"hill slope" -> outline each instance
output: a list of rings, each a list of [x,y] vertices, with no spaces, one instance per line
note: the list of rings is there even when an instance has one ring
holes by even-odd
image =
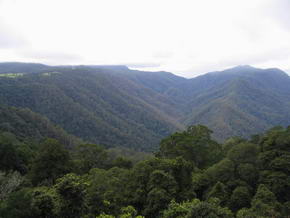
[[[82,143],[82,140],[75,137],[66,133],[63,129],[54,125],[46,118],[28,109],[19,108],[3,106],[0,106],[0,132],[10,132],[17,136],[19,140],[31,140],[37,142],[44,139],[48,137],[50,138],[54,138],[58,140],[63,144],[69,147]]]
[[[52,122],[57,124],[71,134],[75,135],[89,141],[110,146],[124,146],[142,150],[150,149],[157,146],[160,139],[183,126],[176,121],[173,114],[177,113],[173,102],[163,96],[158,92],[136,83],[120,75],[109,69],[84,67],[80,66],[72,68],[70,67],[51,67],[49,71],[43,72],[42,68],[38,74],[19,74],[11,78],[3,76],[0,80],[0,101],[2,104],[19,107],[26,107],[36,112],[47,116]]]
[[[290,81],[289,76],[279,69],[259,69],[248,66],[241,66],[223,71],[209,73],[192,79],[186,79],[167,72],[150,72],[131,70],[124,66],[48,66],[40,64],[6,63],[0,63],[0,104],[30,109],[45,116],[52,122],[60,126],[69,133],[91,142],[112,146],[120,146],[133,148],[137,150],[154,150],[162,138],[177,130],[182,129],[186,126],[196,124],[204,124],[214,131],[214,137],[221,140],[234,135],[245,137],[261,132],[276,125],[286,126],[290,124]]]
[[[190,101],[186,107],[192,109],[187,115],[183,122],[188,125],[200,123],[208,126],[214,131],[214,135],[219,139],[223,139],[235,135],[246,137],[252,134],[259,133],[276,125],[286,126],[290,124],[290,80],[288,75],[277,69],[269,69],[265,70],[253,68],[248,66],[241,66],[229,70],[218,72],[210,73],[191,80],[192,86],[191,92],[192,96]]]

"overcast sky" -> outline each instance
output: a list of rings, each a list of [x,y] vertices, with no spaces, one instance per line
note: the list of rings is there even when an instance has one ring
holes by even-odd
[[[247,64],[262,68],[277,67],[290,73],[290,0],[0,0],[0,62],[11,61],[39,62],[52,65],[65,64],[124,64],[130,67],[146,70],[166,70],[182,76],[191,77],[207,72],[223,69],[237,65]]]

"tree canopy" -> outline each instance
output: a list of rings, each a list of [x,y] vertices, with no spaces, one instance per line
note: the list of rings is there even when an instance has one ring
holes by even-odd
[[[0,137],[0,205],[0,217],[7,218],[31,217],[64,218],[82,217],[89,218],[139,218],[146,217],[153,218],[157,217],[164,218],[198,217],[227,218],[236,217],[240,218],[279,217],[288,217],[290,212],[290,148],[290,133],[289,128],[274,128],[262,134],[250,139],[231,138],[223,144],[215,142],[210,136],[211,132],[207,127],[199,125],[190,127],[185,131],[171,135],[160,142],[160,150],[153,156],[148,156],[138,161],[132,161],[129,157],[115,151],[114,156],[105,148],[99,145],[82,143],[73,147],[67,147],[55,139],[45,139],[35,146],[29,146],[29,140],[19,140],[13,133],[1,132]]]

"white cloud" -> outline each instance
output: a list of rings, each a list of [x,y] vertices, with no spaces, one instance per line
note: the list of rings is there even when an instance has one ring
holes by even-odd
[[[250,64],[261,67],[279,67],[283,69],[290,69],[289,55],[290,51],[290,24],[289,17],[290,5],[288,0],[162,0],[37,0],[0,0],[0,21],[14,31],[13,37],[5,37],[5,33],[0,26],[0,55],[1,61],[30,61],[57,64],[124,64],[128,63],[132,66],[150,70],[165,70],[189,77],[202,73],[241,64]],[[9,49],[1,47],[1,35],[3,44],[10,44]],[[27,41],[26,46],[16,44],[22,40]],[[6,39],[14,39],[10,42]]]
[[[25,40],[25,38],[18,33],[13,30],[3,23],[2,23],[0,19],[0,49],[4,49],[17,48],[25,46],[28,44],[27,40]],[[0,17],[1,19],[1,15]]]
[[[76,65],[81,64],[83,60],[81,56],[72,54],[70,52],[69,54],[61,52],[56,52],[47,50],[43,51],[37,50],[36,51],[32,50],[24,50],[22,51],[18,51],[19,56],[23,58],[23,59],[28,58],[31,60],[42,63],[52,65],[57,65],[61,63],[63,63],[71,65]]]

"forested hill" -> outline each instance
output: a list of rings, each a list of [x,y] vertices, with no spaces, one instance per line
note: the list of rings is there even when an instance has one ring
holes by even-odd
[[[12,74],[2,69],[3,74],[0,78],[0,103],[6,105],[24,108],[28,108],[35,112],[45,115],[49,120],[63,128],[69,133],[91,142],[111,146],[122,146],[134,148],[138,150],[152,150],[164,136],[168,135],[172,132],[183,128],[183,125],[177,122],[175,114],[181,114],[178,110],[177,104],[154,90],[133,81],[123,75],[117,74],[115,70],[82,66],[74,67],[48,67],[44,72],[42,65],[38,73],[30,73],[36,65],[33,63],[30,70],[25,63],[25,71],[21,71],[18,63],[17,66],[18,72],[15,67]],[[10,65],[8,69],[12,69]]]
[[[233,135],[247,137],[252,134],[258,133],[277,125],[286,126],[290,125],[290,79],[288,75],[279,69],[268,69],[264,70],[255,68],[248,66],[240,66],[225,71],[209,73],[203,76],[189,80],[188,93],[192,94],[188,101],[187,107],[190,111],[182,122],[187,125],[200,123],[208,126],[215,131],[214,136],[219,139],[224,139]]]
[[[69,134],[61,128],[56,126],[50,122],[47,118],[41,115],[34,112],[27,108],[17,108],[0,105],[0,132],[9,134],[13,134],[19,141],[26,141],[27,143],[36,144],[42,141],[46,138],[52,138],[56,139],[61,143],[67,147],[65,148],[70,148],[74,146],[79,144],[84,143],[81,139]]]
[[[156,149],[159,141],[164,137],[187,126],[197,124],[204,124],[214,131],[214,137],[220,141],[234,135],[245,137],[258,133],[277,125],[286,126],[290,124],[290,81],[289,76],[279,69],[259,69],[248,66],[241,66],[223,71],[210,73],[191,79],[186,79],[167,72],[150,72],[131,70],[124,66],[48,66],[40,64],[16,63],[0,63],[0,104],[22,108],[27,108],[45,116],[53,123],[58,125],[69,133],[88,141],[109,146],[120,146],[149,151]]]

